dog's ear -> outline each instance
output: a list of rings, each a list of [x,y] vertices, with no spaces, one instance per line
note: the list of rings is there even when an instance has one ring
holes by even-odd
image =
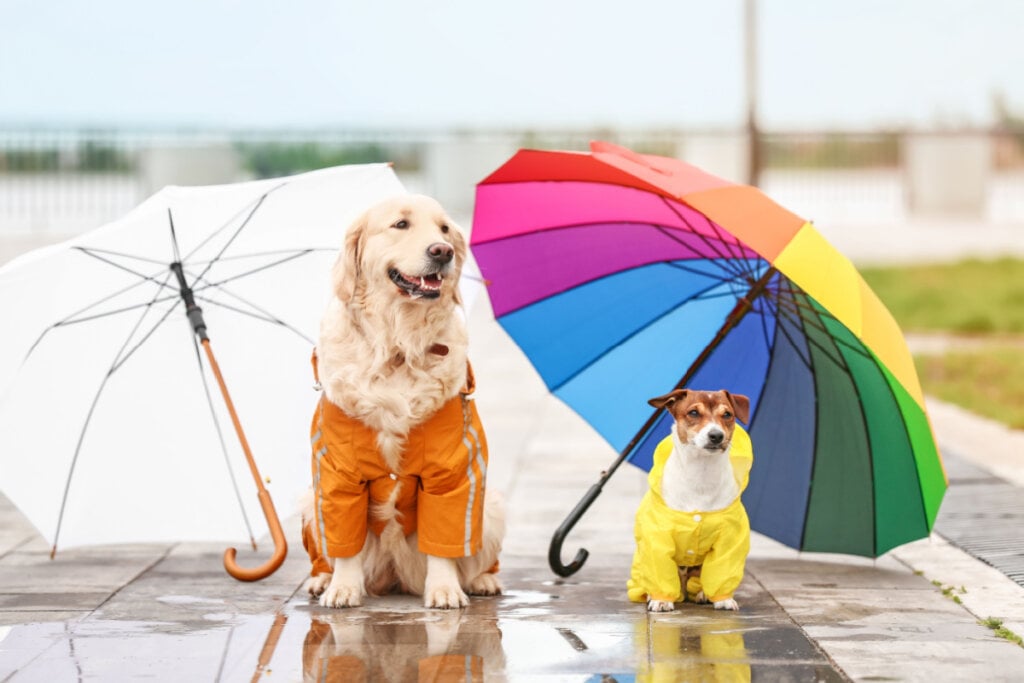
[[[673,404],[684,399],[688,392],[686,389],[676,389],[669,393],[658,397],[652,398],[648,400],[649,405],[656,408],[669,407],[670,412]]]
[[[364,214],[355,221],[346,232],[345,241],[331,272],[335,295],[344,303],[350,302],[355,294],[358,280],[361,274],[361,263],[363,242],[367,227],[368,215]]]
[[[448,218],[447,223],[450,229],[446,236],[454,249],[455,265],[455,274],[452,280],[454,284],[453,297],[456,304],[462,306],[462,302],[459,284],[462,268],[466,260],[468,252],[468,246],[463,232],[460,227]]]
[[[749,424],[749,415],[750,401],[747,396],[739,394],[732,394],[724,389],[723,392],[732,405],[734,414],[739,421],[745,424]]]

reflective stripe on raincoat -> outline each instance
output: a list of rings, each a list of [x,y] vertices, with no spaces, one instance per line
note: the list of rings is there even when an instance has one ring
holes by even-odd
[[[641,502],[636,515],[635,530],[636,547],[627,591],[630,601],[643,602],[650,599],[677,603],[683,596],[678,567],[701,567],[700,576],[690,576],[686,589],[691,600],[702,590],[712,602],[731,598],[741,581],[750,545],[750,528],[748,518],[739,496],[726,508],[716,511],[679,511],[669,508],[660,495],[663,468],[673,448],[672,437],[667,437],[657,445],[654,455],[654,464],[648,476],[649,488]],[[737,425],[730,448],[730,460],[740,492],[746,489],[753,460],[752,445],[748,433]]]
[[[390,471],[378,450],[375,431],[348,415],[322,395],[313,419],[311,431],[316,533],[305,533],[303,540],[316,572],[330,570],[324,559],[324,549],[330,557],[352,557],[362,549],[368,529],[380,535],[386,524],[371,513],[374,505],[386,504],[396,486],[400,486],[396,501],[397,518],[406,536],[416,531],[419,550],[435,556],[456,558],[476,554],[482,543],[483,504],[488,454],[483,428],[470,395],[474,389],[472,371],[467,369],[467,386],[455,397],[446,402],[432,417],[409,432],[399,472]]]

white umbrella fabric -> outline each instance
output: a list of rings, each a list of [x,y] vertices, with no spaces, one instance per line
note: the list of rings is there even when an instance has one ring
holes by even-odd
[[[261,475],[238,451],[247,439],[275,498],[289,510],[309,483],[308,423],[319,394],[312,390],[310,356],[329,291],[328,274],[349,224],[373,203],[405,191],[388,164],[371,164],[326,169],[289,177],[217,186],[164,188],[119,220],[64,243],[28,253],[0,269],[0,487],[54,548],[127,542],[238,541],[260,537],[269,529],[251,483]],[[190,290],[204,320],[210,340],[205,357],[189,318],[183,290]],[[219,396],[212,344],[232,394]],[[232,435],[231,397],[245,432]],[[174,274],[180,262],[185,288]]]

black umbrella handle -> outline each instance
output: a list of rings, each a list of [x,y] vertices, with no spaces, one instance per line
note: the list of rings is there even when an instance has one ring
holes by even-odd
[[[584,548],[579,549],[574,560],[567,565],[562,564],[561,555],[562,546],[565,538],[578,521],[601,493],[606,477],[602,477],[600,481],[592,486],[554,533],[549,548],[549,564],[553,572],[562,577],[567,577],[577,572],[583,566],[590,553]]]
[[[202,342],[208,340],[207,329],[202,313],[202,309],[195,302],[193,291],[188,285],[184,275],[182,265],[180,261],[175,261],[169,265],[178,280],[181,295],[186,307],[186,313],[195,333]]]

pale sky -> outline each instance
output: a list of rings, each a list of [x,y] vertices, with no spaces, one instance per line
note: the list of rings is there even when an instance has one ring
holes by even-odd
[[[518,0],[498,3],[485,0],[175,0],[0,0],[0,126],[46,126],[356,127],[635,126],[730,127],[745,118],[742,24],[743,0]],[[1024,111],[1024,0],[758,0],[759,109],[762,125],[770,129],[987,126],[993,119],[992,95],[999,90],[1020,116]]]

